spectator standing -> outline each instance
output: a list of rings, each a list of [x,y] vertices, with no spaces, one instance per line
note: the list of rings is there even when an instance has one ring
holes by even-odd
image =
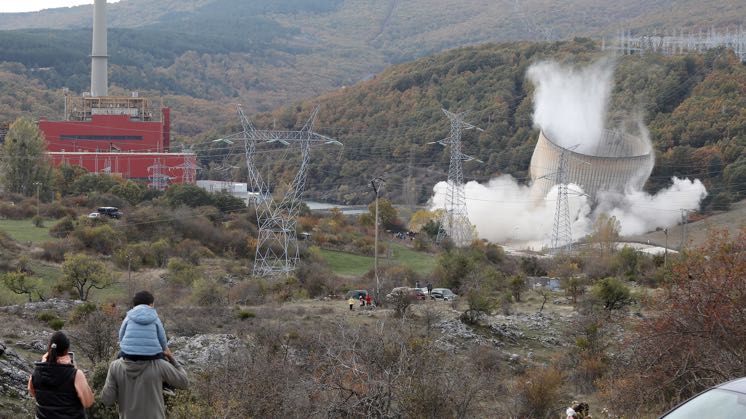
[[[58,331],[53,334],[48,345],[47,353],[42,357],[42,362],[37,363],[28,383],[28,389],[30,393],[36,400],[36,419],[42,419],[60,418],[65,419],[86,419],[85,409],[93,404],[94,396],[83,372],[75,367],[69,353],[70,341],[64,333]]]
[[[166,419],[166,411],[162,388],[164,382],[176,388],[188,388],[188,378],[186,372],[170,353],[165,353],[165,359],[143,360],[138,361],[121,358],[117,359],[110,364],[101,397],[103,403],[108,407],[118,403],[120,419]]]

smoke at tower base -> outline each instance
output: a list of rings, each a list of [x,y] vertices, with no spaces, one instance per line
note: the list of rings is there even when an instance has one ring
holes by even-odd
[[[514,243],[537,249],[549,245],[556,209],[557,187],[552,188],[544,200],[537,203],[530,198],[530,186],[521,185],[511,176],[505,175],[491,180],[485,184],[469,181],[465,186],[466,203],[470,222],[475,225],[479,237],[497,243]],[[695,210],[707,193],[703,184],[698,180],[681,179],[673,177],[671,186],[653,195],[640,191],[631,191],[625,194],[604,195],[593,212],[587,198],[578,185],[569,185],[569,205],[573,238],[577,240],[591,233],[594,221],[600,213],[604,213],[615,216],[620,222],[622,236],[634,235],[676,225],[680,219],[681,209]],[[435,193],[432,199],[432,209],[444,208],[447,182],[440,182],[434,188]]]
[[[548,133],[563,147],[575,147],[576,152],[584,153],[594,150],[606,127],[609,100],[613,85],[614,61],[604,59],[583,67],[561,65],[553,62],[538,63],[529,68],[527,76],[536,86],[534,93],[534,122],[537,127]],[[542,200],[531,199],[531,186],[521,185],[513,177],[505,175],[491,180],[487,183],[468,182],[465,186],[466,203],[470,222],[475,225],[480,238],[500,243],[511,242],[534,248],[540,248],[550,243],[557,204],[557,186],[553,187]],[[623,192],[598,194],[593,206],[579,185],[569,185],[569,205],[573,240],[577,240],[589,234],[598,215],[604,213],[614,216],[620,221],[622,236],[629,236],[675,225],[680,219],[681,209],[692,210],[698,209],[701,201],[708,194],[700,180],[681,179],[673,177],[671,186],[653,195],[629,188]],[[628,126],[636,130],[633,134],[650,143],[639,112],[629,112],[625,117],[627,123],[615,128],[623,130]],[[431,208],[442,209],[445,203],[446,181],[435,185]]]

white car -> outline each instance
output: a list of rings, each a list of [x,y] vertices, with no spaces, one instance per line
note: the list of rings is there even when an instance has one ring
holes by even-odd
[[[458,297],[458,296],[449,289],[445,288],[434,288],[430,295],[431,298],[437,300],[452,301]]]
[[[101,215],[101,214],[97,212],[93,212],[89,214],[88,213],[88,218],[95,219],[100,217]]]

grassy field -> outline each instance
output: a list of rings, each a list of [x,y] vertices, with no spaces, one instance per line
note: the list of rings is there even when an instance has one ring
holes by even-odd
[[[373,257],[364,256],[343,252],[327,250],[321,250],[321,253],[331,267],[335,274],[343,276],[361,276],[373,268],[374,262]],[[388,264],[399,264],[411,267],[413,270],[422,275],[430,275],[436,264],[436,259],[433,255],[412,250],[402,245],[396,244],[390,244],[392,251],[392,258],[390,259],[383,257],[379,259],[380,266],[384,266]]]
[[[44,227],[35,227],[30,219],[22,220],[13,220],[5,219],[0,221],[0,230],[5,231],[12,238],[16,241],[22,244],[27,244],[30,242],[34,244],[49,240],[51,240],[49,233],[49,226],[53,221],[46,220]]]

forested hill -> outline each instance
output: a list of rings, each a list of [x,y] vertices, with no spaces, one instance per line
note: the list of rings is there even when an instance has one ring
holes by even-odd
[[[537,135],[532,123],[532,87],[524,76],[529,65],[543,59],[552,58],[573,62],[585,62],[601,56],[598,45],[588,39],[569,42],[533,44],[529,43],[489,45],[459,49],[393,67],[371,80],[256,119],[258,126],[300,127],[313,106],[321,104],[318,130],[343,142],[344,149],[326,148],[315,153],[308,184],[312,196],[339,202],[358,203],[371,199],[370,178],[382,175],[387,180],[386,193],[397,202],[406,203],[409,196],[416,195],[418,203],[428,200],[434,184],[447,177],[448,151],[426,143],[447,137],[449,126],[441,107],[457,112],[471,110],[467,120],[484,129],[480,134],[470,130],[464,136],[464,152],[484,160],[484,164],[465,162],[466,179],[486,180],[502,172],[525,180]],[[619,57],[615,75],[616,83],[612,101],[614,109],[635,109],[642,113],[651,133],[657,152],[656,168],[647,188],[655,191],[668,184],[672,175],[701,178],[710,190],[707,208],[721,208],[730,201],[744,196],[746,188],[746,69],[729,50],[714,50],[706,54],[666,57],[656,55]],[[280,174],[288,179],[292,172],[285,167],[285,158],[273,161],[273,179]],[[414,194],[409,192],[407,180],[411,172],[415,181]]]
[[[363,80],[395,63],[405,62],[451,48],[490,42],[569,39],[575,36],[614,37],[621,28],[662,31],[709,28],[733,28],[746,21],[746,2],[732,0],[620,1],[610,0],[572,0],[560,2],[544,0],[379,0],[122,0],[109,6],[110,34],[110,82],[123,90],[137,90],[225,103],[243,102],[250,111],[265,111]],[[79,94],[89,87],[91,5],[19,14],[0,14],[0,57],[1,61],[21,64],[14,71],[51,89],[67,88]],[[0,119],[17,116],[18,109],[0,109]],[[203,118],[199,113],[187,113],[190,120]]]

